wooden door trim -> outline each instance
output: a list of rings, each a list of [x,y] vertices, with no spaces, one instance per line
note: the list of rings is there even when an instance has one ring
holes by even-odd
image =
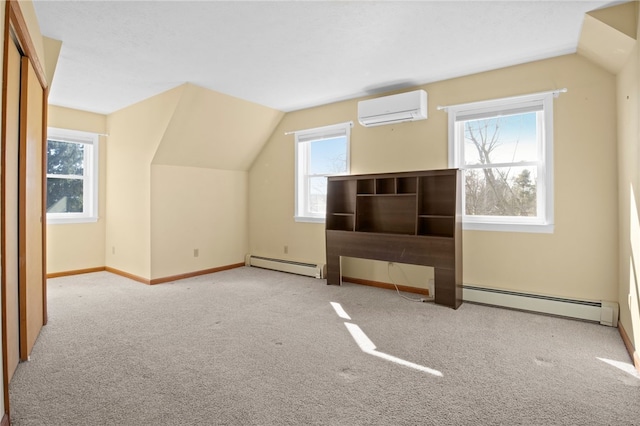
[[[21,361],[28,361],[28,350],[27,307],[27,277],[24,265],[26,261],[27,253],[27,243],[26,245],[27,233],[26,215],[27,207],[27,194],[25,182],[27,181],[27,122],[26,118],[28,114],[28,98],[29,90],[28,85],[29,61],[27,57],[21,56],[21,63],[20,111],[19,136],[19,183],[19,198],[18,205],[19,229],[18,233],[19,277],[18,283],[20,336],[19,347],[19,357]]]
[[[30,61],[44,93],[43,112],[43,143],[46,144],[47,113],[48,99],[48,85],[42,61],[38,56],[25,20],[17,0],[8,0],[5,5],[5,20],[4,24],[3,57],[2,108],[0,136],[0,153],[0,213],[0,293],[2,302],[1,313],[2,319],[3,395],[5,414],[2,419],[10,422],[9,378],[8,380],[6,313],[4,302],[6,298],[6,270],[5,266],[6,244],[6,220],[5,215],[6,201],[4,189],[6,185],[5,165],[7,110],[7,86],[8,58],[9,43],[13,43],[12,32],[15,36],[18,44],[23,53]],[[43,225],[43,261],[46,257],[46,219],[46,204],[43,203],[42,221]],[[46,269],[43,263],[43,279],[44,292],[43,313],[46,313]],[[43,177],[46,183],[46,170],[43,163]],[[46,197],[45,185],[42,196]],[[43,316],[45,324],[47,316]],[[46,161],[45,155],[42,163]]]
[[[46,78],[46,74],[40,58],[38,58],[34,43],[29,33],[28,28],[20,7],[18,0],[8,0],[6,4],[7,6],[6,14],[9,16],[10,22],[13,25],[14,31],[20,45],[24,52],[24,56],[28,57],[33,67],[41,86],[45,90],[49,87]],[[7,26],[5,26],[5,38],[7,33]]]
[[[42,174],[41,208],[42,246],[42,270],[43,304],[42,308],[43,312],[43,326],[48,323],[47,296],[47,272],[46,263],[47,232],[46,209],[47,187],[47,157],[48,153],[47,148],[48,105],[49,87],[43,87],[42,135],[42,162],[41,166]]]
[[[0,220],[0,291],[2,303],[1,309],[2,323],[2,345],[3,367],[3,391],[5,415],[9,415],[9,389],[8,368],[7,327],[7,313],[5,308],[7,288],[6,277],[6,214],[6,149],[7,125],[8,83],[7,79],[8,71],[9,43],[13,43],[10,33],[11,20],[9,10],[9,3],[7,3],[5,9],[3,49],[2,106],[0,137],[1,141],[0,146]]]

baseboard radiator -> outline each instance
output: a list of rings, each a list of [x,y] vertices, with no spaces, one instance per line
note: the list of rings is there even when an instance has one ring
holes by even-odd
[[[247,255],[245,259],[245,265],[284,272],[307,276],[322,279],[325,275],[325,265],[299,262],[279,259],[269,258],[251,255]]]
[[[463,285],[463,300],[470,302],[548,314],[596,322],[608,326],[617,327],[619,312],[619,307],[617,303],[604,301],[597,302],[553,297],[487,288],[468,285]]]

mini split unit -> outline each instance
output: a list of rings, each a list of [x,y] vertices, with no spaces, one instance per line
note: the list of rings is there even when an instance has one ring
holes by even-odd
[[[371,99],[358,102],[358,120],[361,125],[367,127],[398,123],[402,122],[422,120],[427,118],[427,93],[423,90],[417,90],[415,91],[402,93],[394,95]]]

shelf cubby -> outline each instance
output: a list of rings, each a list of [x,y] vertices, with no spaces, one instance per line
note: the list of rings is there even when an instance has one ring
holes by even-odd
[[[451,195],[456,190],[455,186],[455,182],[446,176],[429,176],[431,177],[422,176],[419,182],[420,187],[419,194],[419,207],[418,214],[423,215],[429,215],[452,216],[456,215],[456,208],[457,202],[456,197]]]
[[[348,180],[327,181],[327,191],[333,195],[327,198],[327,214],[336,213],[348,213],[355,214],[355,208],[356,182]]]
[[[402,178],[397,178],[397,194],[417,194],[417,177],[404,177]]]
[[[357,180],[357,194],[374,194],[375,192],[375,179],[361,179]]]
[[[357,202],[356,231],[410,235],[415,235],[416,221],[415,217],[416,203],[416,197],[398,196],[390,196],[381,195],[375,196],[358,197]]]
[[[351,213],[333,213],[327,215],[326,220],[326,229],[345,231],[355,231],[355,214]]]
[[[448,238],[453,238],[454,234],[454,229],[455,216],[425,216],[423,215],[418,217],[418,235],[425,236],[443,237]]]
[[[378,178],[375,180],[376,184],[376,189],[375,194],[396,194],[395,182],[395,178]]]

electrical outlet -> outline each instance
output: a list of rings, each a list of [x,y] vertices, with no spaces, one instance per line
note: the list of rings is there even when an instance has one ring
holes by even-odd
[[[115,246],[112,246],[112,255],[115,255],[116,250],[115,252]]]
[[[284,245],[284,254],[288,254],[288,246],[286,245]]]
[[[195,258],[196,256],[196,259],[199,255],[199,249],[195,248],[197,249],[194,249],[193,254]]]

